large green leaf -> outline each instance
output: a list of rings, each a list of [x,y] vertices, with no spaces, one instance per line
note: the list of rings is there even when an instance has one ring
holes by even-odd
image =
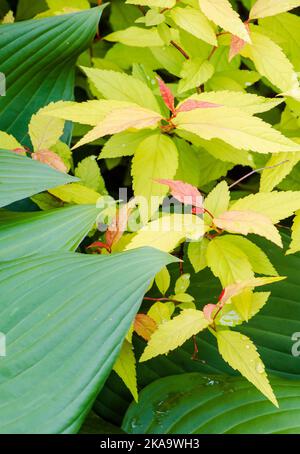
[[[207,376],[196,373],[164,378],[156,381],[143,390],[138,404],[131,404],[123,423],[123,429],[130,433],[153,434],[268,434],[288,433],[300,434],[300,381],[291,381],[277,378],[273,378],[271,382],[278,399],[280,408],[278,409],[273,405],[249,383],[240,378],[221,376]]]
[[[264,291],[269,290],[273,293],[265,307],[247,324],[241,325],[237,328],[254,341],[269,373],[280,376],[293,379],[300,379],[300,361],[294,358],[291,353],[293,343],[292,334],[299,331],[300,309],[300,285],[298,275],[298,271],[300,267],[300,254],[285,256],[281,250],[265,240],[256,238],[255,242],[265,251],[280,275],[287,276],[287,279],[272,286],[264,287]],[[192,340],[188,341],[181,347],[165,356],[160,356],[151,360],[138,365],[138,384],[140,389],[155,380],[161,377],[187,372],[201,372],[211,374],[225,373],[236,374],[222,359],[218,352],[215,338],[206,330],[197,336],[197,340],[199,351],[199,360],[195,361],[191,359],[194,348]],[[103,390],[97,399],[95,409],[101,416],[106,417],[111,421],[120,423],[121,414],[133,399],[116,376],[112,373]],[[185,262],[185,271],[191,273],[191,284],[188,292],[193,295],[199,308],[208,303],[216,303],[221,290],[219,282],[207,269],[195,275],[189,264]],[[135,338],[135,348],[139,356],[144,349],[146,344],[141,338]],[[282,234],[283,243],[286,249],[290,241],[290,236]],[[178,277],[178,267],[175,267],[172,273],[173,277]]]
[[[146,248],[112,256],[99,257],[70,253],[60,253],[22,258],[0,264],[0,329],[7,337],[7,356],[0,358],[0,433],[72,433],[78,430],[92,403],[107,377],[115,361],[124,338],[138,309],[142,297],[150,281],[163,265],[176,259],[155,249]]]
[[[45,254],[54,251],[62,250],[64,251],[75,250],[82,240],[92,227],[100,210],[94,206],[86,205],[76,205],[68,207],[56,209],[42,212],[18,213],[8,211],[0,210],[0,260],[7,260],[36,253]]]
[[[0,30],[0,71],[5,74],[7,89],[6,96],[0,98],[0,130],[4,130],[16,136],[19,141],[27,140],[27,126],[33,113],[52,101],[73,99],[74,77],[74,71],[76,59],[80,53],[88,47],[96,33],[103,6],[76,13],[36,20],[30,20],[13,24],[1,25]]]
[[[9,151],[0,150],[0,207],[8,205],[12,203],[48,189],[68,183],[78,181],[79,179],[57,171],[47,165]]]

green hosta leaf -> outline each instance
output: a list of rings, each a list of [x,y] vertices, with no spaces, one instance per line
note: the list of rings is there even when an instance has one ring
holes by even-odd
[[[208,243],[209,245],[209,240],[205,238],[198,242],[193,242],[189,243],[188,248],[188,257],[193,267],[195,272],[197,273],[207,267],[207,258],[206,258]]]
[[[274,224],[292,215],[296,211],[300,209],[300,191],[290,191],[282,192],[274,191],[270,193],[262,193],[252,194],[246,197],[240,199],[231,205],[231,210],[248,210],[263,214],[271,219]]]
[[[96,33],[103,6],[78,13],[32,21],[19,22],[1,26],[1,35],[0,40],[1,54],[0,61],[1,71],[5,74],[7,82],[7,91],[6,96],[0,98],[0,128],[12,134],[21,142],[26,139],[27,131],[27,126],[32,115],[47,103],[63,99],[72,99],[73,93],[74,68],[77,57],[84,49],[88,47]]]
[[[46,165],[26,157],[20,156],[10,151],[0,151],[0,206],[5,206],[22,199],[43,191],[47,189],[78,180],[78,179],[57,171]]]
[[[282,103],[282,99],[277,99],[267,98],[253,94],[226,90],[222,90],[220,91],[204,92],[200,94],[196,94],[192,95],[189,99],[200,101],[210,102],[216,104],[228,107],[235,107],[240,109],[244,112],[248,113],[252,115],[257,113],[261,113],[272,109],[278,105]]]
[[[141,47],[159,47],[165,45],[159,34],[156,28],[147,29],[139,27],[132,26],[124,30],[117,31],[105,36],[105,40],[113,42],[118,42],[124,44],[128,46]]]
[[[19,148],[23,148],[22,146],[13,136],[6,133],[2,131],[0,131],[0,148],[4,150],[13,150]]]
[[[201,374],[197,373],[188,374],[166,377],[156,381],[143,390],[138,404],[133,404],[129,409],[124,419],[122,426],[126,432],[137,434],[221,434],[300,434],[300,403],[299,394],[300,386],[299,381],[293,382],[287,380],[275,378],[271,379],[273,389],[278,398],[280,409],[276,408],[260,393],[249,383],[238,377],[217,376],[212,373]]]
[[[260,119],[252,116],[236,108],[222,107],[202,109],[197,109],[187,112],[180,112],[175,119],[174,123],[178,129],[193,133],[207,140],[218,138],[223,140],[236,148],[247,150],[250,146],[252,151],[263,153],[286,151],[298,151],[300,146],[282,135],[282,134]]]
[[[0,210],[0,246],[1,250],[0,259],[5,260],[38,253],[44,254],[50,252],[60,250],[75,250],[85,236],[94,225],[99,209],[88,205],[84,206],[74,206],[41,212],[23,213],[17,213]]]
[[[0,420],[0,432],[5,433],[73,433],[79,429],[97,393],[101,388],[116,360],[122,344],[140,304],[141,299],[151,279],[158,270],[172,260],[169,256],[149,248],[120,255],[113,255],[109,257],[89,256],[71,253],[59,253],[10,261],[1,266],[0,280],[1,296],[1,329],[7,336],[7,356],[1,359],[0,377],[2,389],[2,408]],[[68,393],[64,392],[67,381]]]
[[[257,245],[246,238],[238,235],[223,235],[222,240],[223,244],[227,242],[229,248],[231,244],[239,248],[246,254],[254,272],[261,274],[269,275],[274,276],[279,275],[265,253]]]
[[[84,71],[90,81],[94,84],[97,89],[106,99],[134,103],[154,111],[161,112],[155,97],[152,92],[146,84],[132,76],[127,75],[127,74],[114,71],[96,69],[92,68],[84,68],[80,68]]]
[[[230,201],[230,193],[227,182],[222,180],[208,195],[204,201],[204,206],[206,210],[208,210],[211,215],[215,217],[223,213],[228,209]],[[212,217],[207,213],[205,213],[204,218],[205,221],[209,226],[212,222]]]
[[[214,72],[214,68],[212,64],[208,61],[203,61],[202,58],[196,59],[188,60],[183,64],[183,68],[181,72],[181,77],[183,78],[179,81],[178,88],[178,93],[182,93],[196,87],[200,86],[209,80],[212,76]]]
[[[134,132],[128,131],[122,132],[114,135],[107,140],[99,156],[99,159],[107,159],[116,158],[124,156],[129,156],[133,155],[136,151],[140,143],[149,136],[153,134],[153,131],[149,130],[143,130]]]
[[[184,8],[176,7],[170,11],[170,16],[177,25],[191,34],[200,39],[212,45],[217,45],[217,41],[215,33],[213,28],[211,24],[203,13],[198,9],[188,7]]]
[[[178,166],[178,152],[176,146],[170,137],[160,134],[154,134],[141,141],[137,148],[132,163],[133,188],[135,196],[140,196],[144,197],[148,203],[148,219],[152,216],[168,192],[168,186],[157,183],[155,180],[162,179],[174,179]]]
[[[160,270],[160,271],[155,277],[155,282],[158,288],[162,295],[165,295],[169,288],[170,284],[170,275],[168,269],[165,267]]]
[[[256,31],[251,32],[252,45],[246,46],[242,53],[242,55],[251,59],[254,63],[258,72],[269,80],[281,92],[296,99],[300,100],[300,89],[297,75],[292,64],[291,63],[278,45],[268,37],[263,34]]]
[[[293,222],[292,229],[292,235],[291,233],[292,240],[288,249],[287,254],[294,254],[294,253],[299,251],[300,249],[300,211],[297,211]]]
[[[171,320],[159,325],[156,331],[152,335],[140,359],[141,362],[146,361],[158,355],[165,354],[183,344],[188,339],[199,332],[205,329],[210,323],[205,319],[202,311],[191,309],[185,309],[177,316]]]
[[[207,250],[207,262],[214,275],[220,279],[223,287],[238,281],[244,281],[253,278],[254,276],[250,262],[247,256],[240,248],[228,243],[223,237],[212,239],[209,244]]]
[[[96,161],[96,156],[89,156],[81,161],[78,165],[75,170],[75,176],[79,178],[82,184],[89,188],[101,193],[105,191],[105,183],[101,175],[99,167]]]
[[[295,165],[299,162],[300,158],[300,154],[296,152],[297,153],[280,153],[272,155],[268,162],[266,163],[266,167],[271,167],[276,166],[276,167],[263,170],[261,175],[260,186],[260,192],[269,192],[281,182],[292,170]]]
[[[246,336],[240,333],[227,330],[223,330],[216,333],[219,351],[223,358],[233,369],[237,370],[264,394],[274,405],[278,406],[277,400],[269,383],[263,362],[262,362],[255,346],[251,340]]]
[[[255,19],[269,16],[273,16],[287,11],[300,6],[300,0],[282,0],[278,2],[277,0],[257,0],[252,8],[250,12],[250,18]]]
[[[113,367],[114,371],[118,374],[125,384],[130,391],[136,402],[138,401],[137,379],[136,374],[136,362],[133,350],[132,344],[125,339],[123,343],[122,347],[116,362]]]
[[[239,16],[237,12],[233,10],[231,3],[227,0],[199,0],[199,4],[201,9],[208,19],[212,20],[216,24],[223,28],[225,30],[242,39],[247,42],[251,42],[249,35],[245,26]]]

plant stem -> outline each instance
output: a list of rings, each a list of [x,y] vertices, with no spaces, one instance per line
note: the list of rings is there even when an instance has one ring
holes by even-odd
[[[287,162],[289,162],[289,160],[285,160],[273,166],[268,166],[253,170],[242,177],[235,182],[230,185],[229,188],[230,189],[237,185],[245,179],[258,172],[268,169],[272,169],[277,167]]]
[[[188,54],[173,40],[171,40],[170,43],[183,55],[186,60],[189,60],[190,58]]]

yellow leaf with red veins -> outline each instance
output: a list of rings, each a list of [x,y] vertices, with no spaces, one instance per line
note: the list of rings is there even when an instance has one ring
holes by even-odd
[[[268,217],[262,214],[250,211],[228,211],[214,219],[215,226],[231,233],[240,233],[247,236],[250,232],[266,238],[282,248],[282,241],[279,232]]]

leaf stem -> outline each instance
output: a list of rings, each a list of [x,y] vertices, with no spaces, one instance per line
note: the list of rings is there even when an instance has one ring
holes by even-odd
[[[275,165],[271,166],[267,166],[257,169],[255,169],[245,175],[239,179],[235,182],[230,185],[229,188],[230,189],[237,185],[247,178],[256,173],[267,169],[272,169],[277,167],[287,162],[289,162],[289,160],[287,159]]]

